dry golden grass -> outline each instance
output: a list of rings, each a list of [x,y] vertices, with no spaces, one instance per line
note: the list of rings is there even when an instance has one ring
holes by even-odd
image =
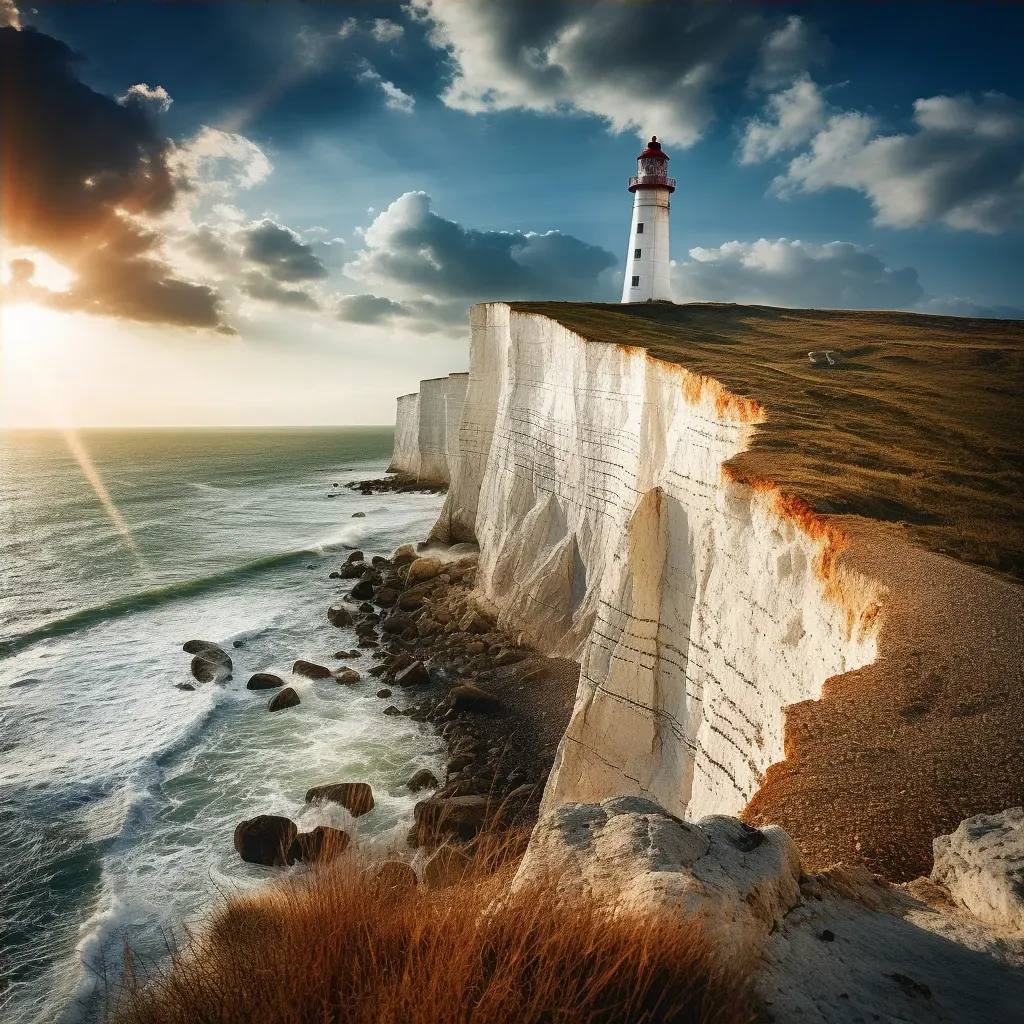
[[[144,980],[129,966],[110,1019],[119,1024],[456,1024],[651,1024],[674,1022],[738,1024],[756,1019],[748,983],[718,965],[699,926],[678,916],[612,919],[605,908],[589,902],[566,907],[549,888],[503,898],[514,864],[490,876],[476,876],[444,890],[374,891],[348,857],[302,881],[283,882],[231,900],[185,952],[174,955],[169,967]]]
[[[767,410],[768,421],[757,427],[752,448],[727,464],[732,478],[752,482],[769,480],[822,514],[851,514],[902,524],[917,543],[1019,580],[1024,578],[1024,322],[947,317],[897,312],[806,310],[724,304],[516,302],[513,310],[550,317],[589,340],[647,348],[650,355],[717,379],[734,394],[755,400]],[[808,351],[834,348],[843,355],[841,367],[821,368],[809,365]]]

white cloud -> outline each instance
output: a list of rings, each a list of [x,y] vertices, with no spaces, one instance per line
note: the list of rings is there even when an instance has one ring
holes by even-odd
[[[378,18],[373,21],[371,28],[370,33],[375,40],[382,43],[394,42],[403,37],[404,31],[404,27],[400,24],[387,19],[382,19]]]
[[[150,87],[145,83],[140,83],[131,86],[122,96],[118,97],[118,102],[123,105],[136,104],[161,113],[168,111],[173,101],[163,86]]]
[[[1024,222],[1024,104],[1006,95],[988,92],[979,101],[967,96],[936,96],[914,102],[913,130],[902,134],[883,135],[878,119],[859,112],[834,112],[810,137],[810,147],[791,161],[787,170],[772,185],[778,195],[846,188],[861,192],[873,202],[876,224],[903,228],[938,222],[956,229],[998,234]],[[769,98],[775,119],[751,122],[740,151],[743,162],[767,159],[787,147],[820,115],[808,100],[803,106],[792,99],[792,88]],[[783,113],[790,115],[790,123],[784,124]]]
[[[890,269],[878,256],[850,242],[837,241],[821,245],[783,238],[771,240],[762,238],[754,242],[729,241],[716,248],[697,248],[690,250],[690,260],[676,265],[674,275],[674,293],[677,301],[715,301],[817,308],[913,309],[925,293],[913,268]]]
[[[824,125],[826,106],[818,86],[807,76],[803,76],[788,87],[770,96],[766,105],[768,117],[751,119],[745,127],[740,156],[741,163],[760,163],[785,149],[791,149],[804,142]]]
[[[428,0],[412,0],[411,14],[429,26],[432,45],[448,52],[455,73],[441,97],[448,106],[473,113],[520,109],[549,114],[572,112],[599,116],[613,132],[634,131],[643,137],[653,133],[669,144],[692,145],[714,116],[711,94],[718,82],[738,77],[774,82],[779,74],[797,74],[813,56],[817,42],[797,16],[785,21],[748,6],[699,3],[649,4],[623,3],[508,3],[458,4]]]
[[[170,160],[173,170],[184,177],[195,191],[209,196],[227,196],[241,189],[249,189],[264,181],[273,172],[273,165],[259,146],[241,134],[224,132],[204,125],[197,134],[176,148]]]
[[[415,106],[415,99],[393,83],[384,79],[369,63],[364,61],[360,72],[358,76],[360,80],[378,85],[385,97],[385,106],[389,109],[411,114]]]
[[[18,8],[13,0],[0,0],[0,26],[21,29],[20,14]]]

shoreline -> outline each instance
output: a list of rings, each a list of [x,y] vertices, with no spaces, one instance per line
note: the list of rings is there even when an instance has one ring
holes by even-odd
[[[515,636],[496,628],[492,617],[470,599],[476,568],[476,552],[469,544],[448,545],[426,541],[400,546],[391,557],[364,558],[354,549],[338,575],[348,583],[342,594],[364,651],[373,663],[364,673],[378,689],[384,715],[400,715],[432,725],[448,749],[446,772],[435,786],[424,786],[408,838],[411,847],[430,850],[449,841],[470,843],[477,830],[532,826],[536,819],[544,789],[575,701],[581,665],[569,659],[548,657],[535,649],[522,634]],[[408,481],[397,477],[394,489],[413,490]]]

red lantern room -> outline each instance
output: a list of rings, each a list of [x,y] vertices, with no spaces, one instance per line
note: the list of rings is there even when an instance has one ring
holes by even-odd
[[[675,179],[667,177],[667,163],[669,158],[663,151],[660,143],[654,135],[647,147],[637,158],[637,176],[630,178],[628,191],[634,193],[639,189],[666,189],[669,193],[674,192],[676,185]]]

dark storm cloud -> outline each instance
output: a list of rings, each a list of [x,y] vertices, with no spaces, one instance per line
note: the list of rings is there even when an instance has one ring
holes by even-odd
[[[241,286],[241,292],[260,301],[309,310],[317,310],[321,307],[314,297],[301,289],[288,289],[262,273],[248,273]]]
[[[421,334],[443,333],[454,334],[464,333],[467,320],[468,302],[460,300],[438,301],[430,299],[417,299],[398,301],[386,297],[369,294],[343,296],[338,304],[338,319],[350,323],[369,325],[381,325],[401,320],[403,329]]]
[[[363,280],[415,288],[434,299],[541,298],[587,299],[601,297],[608,284],[601,276],[619,261],[605,249],[558,232],[536,233],[473,230],[431,212],[428,194],[410,191],[399,198],[380,214],[364,234],[365,246],[345,269],[350,276]]]
[[[385,297],[368,294],[344,296],[338,303],[338,318],[346,322],[362,324],[379,324],[393,319],[412,315],[412,311],[401,303]]]
[[[611,3],[506,3],[454,4],[432,0],[413,0],[412,11],[431,28],[434,45],[448,51],[455,74],[441,98],[450,106],[473,113],[513,109],[554,113],[568,109],[603,117],[615,132],[635,127],[641,135],[653,130],[667,141],[688,145],[696,140],[713,117],[712,91],[725,80],[738,77],[759,85],[774,84],[801,71],[822,53],[823,40],[799,18],[768,15],[751,6],[700,2],[663,4]]]
[[[268,268],[269,275],[279,282],[295,282],[321,279],[327,276],[328,271],[311,246],[301,241],[295,232],[270,220],[264,220],[247,230],[243,256],[247,259]]]
[[[157,232],[141,227],[135,217],[157,217],[172,208],[176,189],[167,165],[170,145],[156,130],[143,103],[122,104],[87,87],[76,75],[77,56],[62,42],[37,31],[0,27],[0,91],[3,113],[3,147],[0,157],[3,177],[2,232],[10,244],[42,249],[78,275],[68,292],[36,295],[56,307],[140,320],[196,327],[218,327],[221,323],[218,295],[208,287],[179,279],[157,254],[162,238]]]

